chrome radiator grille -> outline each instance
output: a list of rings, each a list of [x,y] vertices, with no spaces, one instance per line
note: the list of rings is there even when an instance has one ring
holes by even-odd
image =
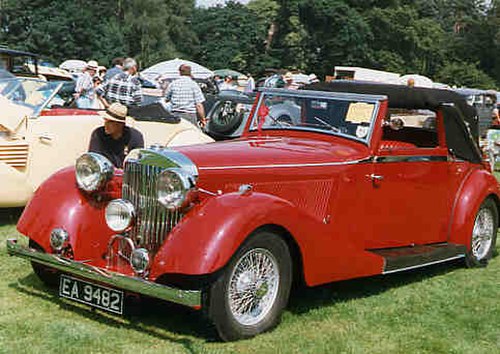
[[[19,169],[24,169],[26,166],[28,157],[29,145],[23,142],[18,143],[8,144],[0,144],[0,161],[14,168]]]
[[[147,249],[152,252],[156,252],[162,244],[168,234],[182,218],[182,214],[176,211],[172,212],[164,208],[157,200],[157,190],[156,186],[157,176],[164,169],[160,167],[132,162],[127,162],[125,166],[122,191],[123,199],[129,200],[134,206],[136,211],[136,222],[129,235],[137,247],[142,247]]]

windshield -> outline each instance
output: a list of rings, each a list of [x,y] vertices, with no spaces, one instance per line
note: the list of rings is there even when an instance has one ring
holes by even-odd
[[[52,81],[50,82],[40,80],[24,78],[13,78],[11,79],[0,79],[0,95],[8,99],[11,103],[32,109],[34,113],[37,112],[41,109],[46,106],[48,100],[52,98],[54,93],[60,88],[61,83]]]
[[[303,92],[285,93],[283,89],[281,92],[263,92],[254,115],[251,127],[252,130],[259,129],[267,130],[274,129],[287,129],[313,131],[345,136],[366,142],[369,138],[376,115],[377,102],[373,100],[363,100],[351,98],[344,94],[336,97],[321,96]]]

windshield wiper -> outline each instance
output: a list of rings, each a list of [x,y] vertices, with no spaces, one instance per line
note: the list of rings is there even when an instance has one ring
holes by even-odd
[[[286,126],[292,126],[289,123],[280,121],[280,120],[274,117],[270,114],[268,114],[267,117],[271,118],[272,121],[281,128],[284,128]],[[284,123],[288,123],[286,125],[282,124]]]
[[[329,128],[334,132],[340,133],[341,132],[340,129],[334,126],[333,126],[327,122],[315,116],[313,118],[324,125],[325,126]]]

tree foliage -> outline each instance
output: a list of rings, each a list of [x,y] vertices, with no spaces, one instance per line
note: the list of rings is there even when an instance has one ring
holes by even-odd
[[[195,8],[195,0],[111,0],[107,1],[87,0],[0,0],[0,43],[13,48],[33,51],[56,62],[71,58],[94,59],[106,65],[114,56],[134,56],[144,68],[159,61],[180,57],[195,60],[212,69],[229,68],[259,74],[267,68],[297,69],[322,75],[332,75],[334,65],[356,65],[404,73],[417,73],[451,84],[493,88],[500,85],[500,0],[485,1],[479,0],[252,0],[246,6],[231,0],[226,5],[208,8]]]

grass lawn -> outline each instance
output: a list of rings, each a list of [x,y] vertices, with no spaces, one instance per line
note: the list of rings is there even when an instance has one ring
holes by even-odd
[[[199,313],[190,309],[150,300],[137,305],[133,314],[122,317],[91,310],[86,306],[59,299],[57,290],[45,287],[33,273],[27,260],[6,256],[5,239],[18,235],[15,226],[18,215],[17,211],[10,210],[0,215],[0,353],[204,353],[456,353],[500,353],[500,256],[495,257],[486,269],[466,269],[458,262],[405,273],[343,282],[315,288],[298,290],[293,294],[280,326],[273,331],[249,340],[232,343],[217,343],[213,332]]]

